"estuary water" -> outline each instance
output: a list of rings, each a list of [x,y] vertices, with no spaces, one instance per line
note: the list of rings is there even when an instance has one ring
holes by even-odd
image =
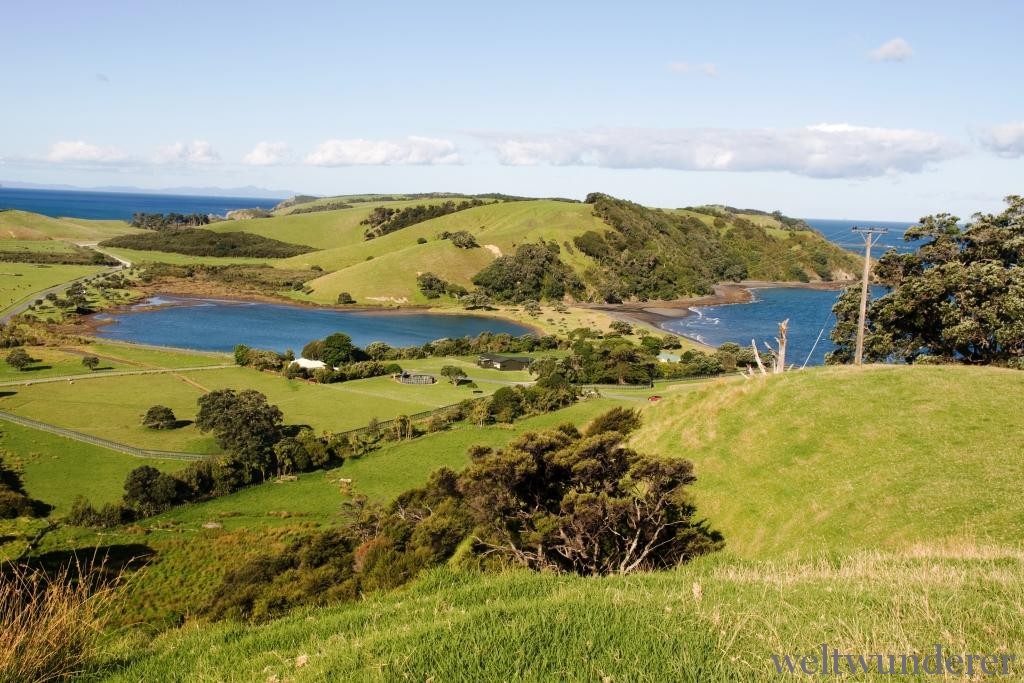
[[[753,289],[754,302],[693,308],[690,316],[663,324],[666,330],[689,337],[716,347],[727,342],[734,342],[747,347],[755,339],[760,350],[765,350],[764,342],[770,342],[774,348],[779,322],[788,319],[787,364],[802,365],[822,365],[826,354],[835,348],[828,337],[836,322],[831,309],[842,290],[818,290],[790,287]],[[871,287],[872,298],[885,294],[885,288]]]
[[[359,347],[375,341],[382,341],[392,346],[421,345],[438,339],[477,335],[482,332],[507,333],[516,336],[530,333],[531,329],[513,322],[483,316],[396,312],[392,311],[343,311],[276,304],[176,297],[154,297],[123,312],[97,315],[95,319],[109,323],[99,328],[97,336],[140,343],[210,351],[231,351],[237,343],[281,352],[290,349],[298,353],[306,343],[336,332],[348,334]]]

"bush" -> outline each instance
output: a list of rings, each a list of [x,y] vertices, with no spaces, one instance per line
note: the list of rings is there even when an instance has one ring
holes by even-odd
[[[347,305],[356,303],[354,299],[349,292],[342,292],[338,294],[337,302],[338,304]]]

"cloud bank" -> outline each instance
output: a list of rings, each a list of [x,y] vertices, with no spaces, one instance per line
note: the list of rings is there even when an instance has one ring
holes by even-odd
[[[122,163],[128,160],[129,156],[121,150],[115,147],[95,145],[84,141],[58,141],[52,145],[44,158],[47,161],[55,163],[104,164]]]
[[[158,148],[153,160],[159,164],[181,164],[196,163],[203,164],[220,162],[220,157],[213,149],[210,143],[205,141],[196,141],[189,143],[178,142]]]
[[[983,131],[979,137],[980,144],[985,148],[1003,158],[1018,158],[1024,156],[1024,122],[1014,122],[991,127]]]
[[[913,50],[909,44],[902,38],[893,38],[875,49],[869,52],[868,55],[873,61],[884,62],[903,62],[910,58],[913,54]]]
[[[334,139],[323,142],[305,158],[305,163],[316,166],[406,165],[426,165],[459,164],[463,161],[457,150],[455,143],[449,140],[414,136],[410,136],[403,139],[393,140],[347,139],[342,140]]]
[[[283,142],[260,142],[247,154],[242,159],[243,163],[250,165],[265,166],[280,164],[288,158],[290,154],[290,150],[287,144]]]
[[[564,166],[589,166],[626,169],[667,169],[701,171],[782,171],[815,178],[871,177],[904,172],[920,172],[929,164],[951,158],[961,153],[959,146],[940,135],[924,131],[863,127],[843,123],[817,125],[794,129],[607,129],[563,133],[504,136],[487,135],[501,164],[517,166],[545,165]]]

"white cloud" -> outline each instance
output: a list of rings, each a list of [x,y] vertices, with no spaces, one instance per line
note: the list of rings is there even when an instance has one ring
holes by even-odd
[[[245,164],[260,166],[266,166],[279,164],[286,160],[290,154],[290,150],[287,144],[282,142],[264,142],[257,143],[254,149],[244,156],[242,160]]]
[[[323,142],[304,159],[307,164],[321,166],[392,165],[422,165],[461,164],[462,160],[454,143],[450,140],[410,136],[400,140],[334,139]]]
[[[1018,158],[1024,156],[1024,122],[1015,122],[991,127],[983,131],[979,136],[979,140],[983,147],[1004,158]]]
[[[115,147],[101,146],[81,141],[60,141],[53,144],[45,157],[46,161],[57,163],[80,163],[109,164],[127,161],[129,157],[126,153]]]
[[[672,62],[667,65],[667,70],[674,73],[691,74],[699,74],[711,77],[717,77],[718,73],[716,65],[712,63],[698,63],[676,62]]]
[[[872,60],[882,62],[903,62],[910,58],[913,54],[913,50],[909,44],[902,38],[893,38],[867,54]]]
[[[822,124],[796,129],[606,129],[553,134],[516,135],[512,136],[482,135],[493,145],[501,163],[508,165],[588,166],[629,169],[667,169],[709,171],[782,171],[817,178],[868,177],[905,172],[920,172],[927,164],[950,158],[960,153],[958,145],[940,135],[924,131],[863,127],[846,124]]]
[[[157,164],[170,164],[193,163],[206,164],[220,162],[220,157],[207,141],[194,141],[190,143],[178,142],[158,148],[154,160]]]

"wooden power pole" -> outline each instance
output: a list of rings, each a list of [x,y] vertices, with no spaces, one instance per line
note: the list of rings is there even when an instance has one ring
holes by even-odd
[[[865,253],[857,333],[854,364],[862,365],[867,301],[871,271],[871,248],[878,240],[880,236],[888,232],[888,228],[852,227],[853,232],[861,234],[865,244]]]

